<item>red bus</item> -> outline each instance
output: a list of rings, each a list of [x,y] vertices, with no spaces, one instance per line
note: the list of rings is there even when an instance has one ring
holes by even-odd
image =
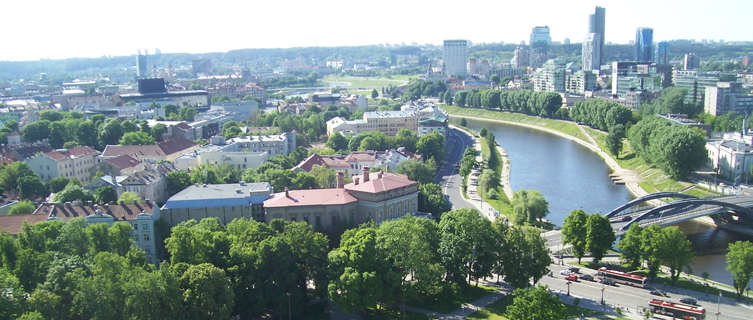
[[[605,267],[598,268],[597,276],[603,279],[605,278],[613,280],[615,282],[638,287],[642,288],[646,288],[646,277],[629,273],[614,270],[610,270]]]
[[[658,299],[653,299],[649,301],[649,305],[653,313],[668,316],[679,319],[694,320],[701,320],[705,319],[705,308],[698,306],[691,305],[660,300]]]

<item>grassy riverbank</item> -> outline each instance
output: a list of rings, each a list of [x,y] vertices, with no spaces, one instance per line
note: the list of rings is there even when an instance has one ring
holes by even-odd
[[[388,78],[384,77],[360,77],[352,76],[330,75],[326,75],[321,81],[326,83],[337,82],[347,83],[350,85],[344,85],[340,87],[356,89],[358,88],[369,89],[377,89],[391,85],[398,86],[406,83],[411,78],[407,77]]]
[[[485,202],[500,212],[500,214],[509,217],[513,212],[510,200],[507,196],[502,186],[495,187],[495,191],[498,196],[498,199],[492,199],[488,197],[489,192],[485,192],[482,198]],[[482,157],[486,163],[492,153],[494,153],[497,159],[499,159],[494,167],[489,169],[494,170],[494,174],[497,179],[500,179],[502,174],[503,164],[507,160],[502,158],[497,148],[490,148],[486,138],[480,138],[480,142],[482,151]],[[509,182],[501,182],[505,184]]]
[[[627,141],[624,142],[620,157],[615,159],[613,155],[608,155],[613,159],[624,169],[632,170],[636,172],[642,180],[638,185],[644,190],[649,193],[661,191],[674,191],[705,198],[716,194],[690,182],[672,179],[661,170],[646,162],[635,154]],[[513,122],[552,130],[581,140],[590,144],[590,140],[578,127],[574,122],[536,117],[523,114],[472,108],[462,108],[455,106],[446,106],[444,107],[452,116],[466,116]],[[584,131],[596,141],[599,148],[608,154],[605,141],[607,133],[586,127]]]

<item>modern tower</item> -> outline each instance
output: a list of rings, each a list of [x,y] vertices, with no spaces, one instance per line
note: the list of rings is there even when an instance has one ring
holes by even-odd
[[[533,46],[539,44],[543,44],[548,45],[551,43],[550,30],[548,26],[535,26],[532,30],[530,37],[530,45]]]
[[[148,73],[147,60],[148,52],[146,52],[142,55],[140,49],[137,55],[137,65],[136,63],[137,71],[137,77],[142,78],[148,77]]]
[[[466,76],[466,69],[468,46],[468,40],[445,40],[443,48],[443,59],[445,67],[445,71],[448,76]]]
[[[665,41],[664,41],[657,43],[654,60],[657,65],[668,65],[669,63],[669,43]]]
[[[523,69],[529,67],[529,51],[526,47],[522,46],[518,46],[514,51],[514,56],[512,62],[513,67],[519,69]]]
[[[604,57],[605,29],[605,8],[597,6],[594,13],[589,15],[589,33],[594,33],[598,34],[600,39],[598,46],[599,59],[598,64],[600,67],[604,62]]]
[[[694,70],[699,68],[700,64],[700,58],[694,53],[687,53],[684,55],[683,64],[683,69],[686,70]]]
[[[582,58],[583,70],[586,71],[599,70],[600,68],[601,55],[600,48],[600,35],[596,33],[589,33],[583,42],[582,49]]]
[[[638,28],[636,32],[635,49],[635,60],[639,62],[652,62],[653,46],[653,29],[649,28]]]

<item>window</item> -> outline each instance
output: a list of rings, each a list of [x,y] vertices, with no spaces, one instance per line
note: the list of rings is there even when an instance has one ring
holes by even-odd
[[[150,229],[150,228],[149,224],[145,224],[147,223],[143,224],[142,223],[142,227],[143,231],[149,231]]]
[[[150,237],[149,234],[144,234],[143,237],[144,241],[150,241]]]
[[[133,224],[133,227],[135,231],[138,231],[138,224]]]

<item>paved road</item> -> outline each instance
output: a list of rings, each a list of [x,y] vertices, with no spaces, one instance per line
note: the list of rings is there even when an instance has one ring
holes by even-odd
[[[462,158],[464,152],[467,147],[473,147],[473,142],[471,137],[456,129],[449,129],[447,138],[446,149],[446,155],[445,160],[438,169],[435,179],[436,183],[442,186],[444,194],[448,196],[453,209],[462,208],[476,208],[470,203],[464,199],[460,190],[462,179],[457,173],[454,168],[455,164],[458,164]]]
[[[604,286],[596,282],[584,281],[578,281],[570,284],[570,295],[581,298],[581,303],[596,304],[600,303],[602,286],[604,289],[604,299],[607,304],[614,307],[620,306],[622,310],[628,309],[633,319],[641,313],[635,312],[643,308],[647,308],[649,299],[655,298],[676,301],[684,297],[692,297],[698,300],[699,304],[706,309],[706,319],[712,320],[716,319],[717,303],[718,295],[709,295],[681,289],[660,286],[656,286],[669,294],[669,298],[661,298],[650,294],[649,290],[622,285],[614,286]],[[742,304],[733,299],[722,297],[719,304],[721,314],[718,319],[750,319],[753,312],[753,306]],[[554,277],[545,276],[540,282],[549,286],[551,290],[567,293],[567,286],[564,277],[559,274],[566,266],[550,265]],[[595,271],[581,268],[581,273],[595,274]]]

